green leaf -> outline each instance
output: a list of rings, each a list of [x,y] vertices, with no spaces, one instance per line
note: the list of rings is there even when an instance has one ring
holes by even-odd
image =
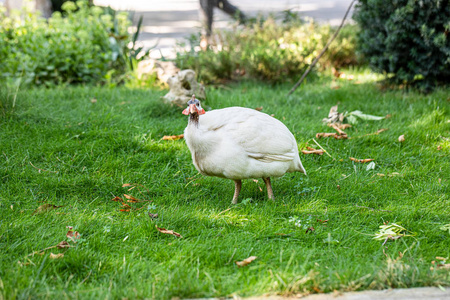
[[[355,116],[361,119],[366,120],[381,120],[385,118],[385,117],[376,116],[372,115],[365,114],[358,110],[351,112],[348,114],[350,115],[346,117],[349,118],[349,116]]]

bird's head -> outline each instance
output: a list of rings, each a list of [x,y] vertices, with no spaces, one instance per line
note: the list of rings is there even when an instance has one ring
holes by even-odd
[[[200,115],[205,114],[205,110],[202,108],[199,100],[195,98],[195,95],[193,95],[191,99],[187,102],[188,106],[182,113],[186,115],[193,115],[195,114]]]

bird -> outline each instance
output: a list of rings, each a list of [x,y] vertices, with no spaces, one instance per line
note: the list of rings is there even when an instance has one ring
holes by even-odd
[[[254,109],[239,107],[231,107],[213,110],[207,112],[203,109],[199,100],[194,96],[187,102],[188,106],[182,113],[189,116],[188,124],[184,131],[184,139],[191,153],[194,166],[201,174],[235,180],[235,190],[231,204],[237,204],[243,179],[262,178],[266,185],[268,198],[274,201],[274,195],[270,178],[283,176],[286,172],[300,172],[306,175],[306,171],[301,162],[295,138],[286,126],[280,121],[273,117]]]

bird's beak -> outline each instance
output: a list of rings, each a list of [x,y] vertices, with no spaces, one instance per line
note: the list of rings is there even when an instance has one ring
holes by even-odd
[[[205,114],[205,110],[204,109],[198,110],[195,104],[190,104],[189,107],[188,106],[185,110],[184,109],[182,113],[186,115],[192,114],[194,113],[198,113],[199,115],[204,114]]]

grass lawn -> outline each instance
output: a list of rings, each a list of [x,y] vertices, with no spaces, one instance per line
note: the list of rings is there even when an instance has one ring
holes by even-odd
[[[362,121],[346,131],[351,139],[341,140],[331,138],[315,140],[331,155],[300,155],[309,176],[297,172],[272,181],[276,202],[267,201],[263,181],[244,180],[238,206],[230,205],[235,184],[230,180],[201,176],[194,167],[184,140],[164,141],[162,136],[182,134],[188,118],[181,114],[181,109],[162,104],[160,98],[166,91],[119,88],[67,87],[19,91],[13,113],[1,116],[0,127],[0,298],[10,299],[37,298],[131,298],[154,298],[161,299],[217,296],[306,293],[406,287],[450,285],[450,270],[436,265],[450,262],[450,232],[439,228],[450,223],[450,89],[439,90],[429,95],[400,91],[381,92],[363,73],[353,81],[340,81],[338,89],[331,89],[329,77],[310,82],[290,97],[285,97],[290,85],[272,87],[265,83],[246,82],[208,91],[208,100],[202,106],[216,109],[231,106],[257,107],[283,121],[295,136],[301,149],[307,146],[317,147],[313,140],[317,132],[334,132],[320,121],[326,117],[331,106],[339,102],[339,112],[358,110],[368,114],[392,117],[379,121]],[[402,225],[407,236],[387,241],[372,239],[386,222]],[[131,210],[110,199],[125,194],[153,202],[129,203]],[[374,159],[375,168],[367,170],[368,164],[353,162],[349,157]],[[65,236],[70,226],[82,235],[75,243]],[[247,266],[239,268],[235,263],[251,256],[259,257]],[[182,238],[158,232],[155,225],[180,233]],[[41,250],[55,245],[66,240],[72,248]],[[39,212],[34,210],[45,204],[63,206]],[[137,188],[121,187],[125,183],[138,183]],[[377,135],[373,133],[382,128],[390,129]],[[52,258],[49,253],[65,255],[60,258]],[[406,136],[403,143],[397,142],[400,135]],[[148,214],[159,214],[153,221]]]

